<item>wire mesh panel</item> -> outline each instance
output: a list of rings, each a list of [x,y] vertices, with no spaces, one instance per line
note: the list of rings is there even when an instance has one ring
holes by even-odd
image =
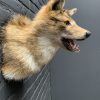
[[[0,75],[0,100],[51,100],[50,89],[50,74],[49,67],[45,66],[42,70],[42,71],[33,76],[31,76],[23,81],[19,82],[13,82],[15,81],[9,82],[4,80],[1,74]],[[14,14],[19,13],[24,14],[31,18],[33,18],[36,13],[38,12],[42,5],[46,3],[46,0],[0,0],[0,25],[1,25]],[[2,47],[0,47],[0,61],[2,61]]]

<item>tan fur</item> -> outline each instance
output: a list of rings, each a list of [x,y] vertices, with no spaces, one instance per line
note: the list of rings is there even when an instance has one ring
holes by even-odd
[[[16,16],[14,16],[8,23],[5,28],[6,33],[7,31],[6,38],[9,42],[10,39],[10,41],[14,40],[24,42],[26,42],[27,38],[29,37],[32,32],[33,28],[32,25],[32,21],[28,18],[26,16],[18,15]]]
[[[57,2],[57,0],[49,0],[47,4],[42,7],[33,20],[31,20],[25,16],[19,14],[14,16],[8,22],[3,28],[4,29],[3,32],[5,35],[5,40],[3,48],[4,60],[4,64],[2,67],[2,72],[5,78],[10,80],[11,79],[15,80],[19,80],[23,79],[27,77],[31,74],[33,74],[39,71],[43,65],[48,63],[52,58],[61,46],[62,47],[63,47],[61,43],[61,37],[64,36],[68,38],[78,39],[79,38],[83,38],[87,31],[87,30],[84,29],[78,26],[75,22],[70,16],[69,14],[74,14],[74,10],[64,10],[63,7],[63,2],[61,1],[58,3],[57,8],[58,6],[57,10],[55,7],[55,10],[52,9],[55,2]],[[71,25],[70,26],[66,26],[64,22],[67,22],[65,21],[70,21]],[[61,22],[56,22],[56,20],[58,20]],[[59,9],[58,9],[59,7],[61,8]]]

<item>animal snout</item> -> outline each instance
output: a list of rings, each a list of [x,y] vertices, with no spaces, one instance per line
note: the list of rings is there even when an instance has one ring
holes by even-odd
[[[77,41],[81,41],[86,39],[90,37],[91,35],[91,33],[90,32],[86,32],[86,33],[83,38],[79,39],[77,39]]]
[[[86,32],[86,34],[85,38],[87,38],[91,36],[91,33],[90,32]]]

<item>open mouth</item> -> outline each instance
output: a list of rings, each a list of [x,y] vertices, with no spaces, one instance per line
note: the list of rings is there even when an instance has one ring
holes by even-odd
[[[70,51],[75,52],[79,52],[80,50],[79,45],[76,44],[75,40],[63,38],[61,39],[64,46],[64,47]]]

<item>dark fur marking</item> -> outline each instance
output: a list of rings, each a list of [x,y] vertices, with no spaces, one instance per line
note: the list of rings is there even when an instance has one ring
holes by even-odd
[[[49,19],[52,20],[56,22],[57,22],[61,21],[57,19],[58,18],[52,17]]]

